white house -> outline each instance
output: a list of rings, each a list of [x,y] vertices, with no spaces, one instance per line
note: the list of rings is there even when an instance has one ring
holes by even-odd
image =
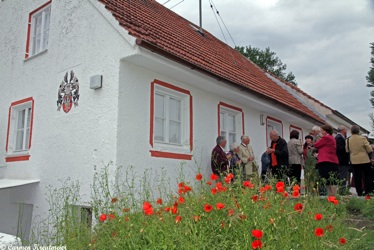
[[[258,160],[268,144],[267,135],[270,129],[277,129],[287,141],[290,130],[298,129],[304,137],[314,125],[322,125],[326,120],[326,115],[321,115],[233,49],[213,36],[207,31],[200,32],[198,27],[153,0],[62,0],[58,1],[38,0],[29,1],[14,0],[0,2],[0,61],[1,65],[0,132],[0,232],[27,238],[35,218],[44,214],[49,207],[45,199],[46,186],[60,186],[60,181],[69,178],[80,181],[85,200],[90,201],[90,187],[95,173],[112,161],[111,172],[118,166],[128,167],[132,166],[141,174],[146,168],[157,172],[163,167],[171,179],[176,178],[178,165],[182,162],[194,163],[194,159],[199,159],[196,168],[186,168],[186,176],[194,176],[200,166],[207,177],[210,172],[210,153],[219,134],[227,135],[228,143],[239,142],[241,134],[248,134]]]

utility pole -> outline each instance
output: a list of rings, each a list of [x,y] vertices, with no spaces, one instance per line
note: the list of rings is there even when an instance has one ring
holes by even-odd
[[[203,34],[202,25],[202,0],[199,0],[199,13],[200,21],[199,19],[200,23],[200,33]]]

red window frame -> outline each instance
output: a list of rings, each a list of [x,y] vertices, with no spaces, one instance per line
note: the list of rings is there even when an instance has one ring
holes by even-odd
[[[221,132],[220,125],[220,113],[221,107],[225,107],[242,113],[242,135],[245,134],[244,129],[244,113],[242,109],[238,107],[222,102],[220,102],[217,107],[218,107],[218,111],[217,109],[218,115],[218,136],[219,136]]]
[[[191,93],[187,90],[165,82],[156,79],[151,83],[150,102],[150,130],[149,141],[152,148],[154,147],[154,103],[155,85],[157,85],[170,89],[174,91],[180,92],[189,96],[189,109],[190,113],[189,115],[190,119],[189,124],[189,143],[190,147],[189,149],[191,153],[193,149],[193,99]],[[150,150],[151,156],[156,157],[176,159],[185,160],[192,160],[192,154],[188,154],[169,152],[153,150]]]
[[[8,153],[9,146],[9,142],[11,126],[11,121],[12,111],[14,107],[28,102],[31,102],[31,109],[30,126],[30,130],[29,141],[28,150],[30,150],[32,143],[33,119],[34,121],[34,101],[33,97],[29,97],[18,101],[12,102],[9,108],[8,119],[8,124],[6,140],[6,152]],[[26,154],[28,155],[13,155],[15,156],[10,155],[5,158],[6,162],[24,161],[29,160],[30,156],[30,154]]]
[[[29,13],[28,23],[27,32],[26,49],[25,55],[25,59],[29,58],[30,44],[31,31],[32,23],[32,19],[33,15],[42,9],[46,7],[52,3],[52,0],[51,0]]]

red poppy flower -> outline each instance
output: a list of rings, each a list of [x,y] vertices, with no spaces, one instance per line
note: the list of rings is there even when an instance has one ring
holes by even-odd
[[[296,198],[300,196],[300,194],[298,190],[294,190],[296,191],[293,191],[292,195],[295,199]]]
[[[170,212],[171,208],[169,207],[165,207],[164,210],[166,212]]]
[[[264,233],[260,230],[257,229],[253,230],[252,231],[252,236],[258,239],[262,238],[263,234]]]
[[[205,212],[209,212],[208,213],[212,211],[213,207],[209,204],[205,204],[204,207]]]
[[[276,187],[277,189],[282,188],[284,189],[285,185],[284,182],[280,181],[276,183]]]
[[[104,222],[107,218],[106,214],[102,214],[99,218],[100,222]]]
[[[262,244],[261,240],[254,240],[252,243],[252,248],[255,249],[261,249],[262,248]]]
[[[346,239],[344,238],[340,238],[339,241],[340,244],[342,245],[346,244]]]
[[[249,181],[245,181],[243,182],[243,186],[244,186],[248,188],[254,188],[254,184],[253,184]]]
[[[279,193],[284,193],[284,188],[282,187],[278,187],[280,188],[277,188],[276,192]]]
[[[190,186],[184,186],[184,192],[186,192],[186,193],[192,190]]]
[[[212,182],[211,181],[207,181],[206,184],[210,186],[212,185]]]
[[[111,220],[115,219],[116,216],[115,215],[111,213],[110,215],[109,213],[109,220]]]
[[[199,173],[197,174],[196,175],[196,180],[200,181],[202,179],[202,175],[203,174]]]
[[[176,223],[179,223],[181,221],[182,217],[178,215],[177,217],[176,215]]]
[[[156,203],[160,205],[162,205],[163,202],[161,198],[160,198],[158,199],[157,199]]]
[[[225,224],[224,225],[224,221],[222,221],[221,226],[221,228],[224,228]]]
[[[266,190],[272,190],[272,186],[267,184],[264,186]]]
[[[216,188],[219,190],[221,190],[223,188],[223,184],[221,182],[217,182],[216,184]]]
[[[226,206],[222,203],[217,203],[216,206],[217,210],[220,210],[224,208]]]
[[[177,214],[178,213],[178,209],[177,206],[173,206],[171,209],[172,214]]]
[[[301,212],[303,208],[303,205],[300,203],[299,203],[295,205],[294,208],[296,211]]]
[[[214,174],[213,173],[210,177],[212,181],[213,180],[214,181],[219,179],[219,176],[218,176]]]
[[[183,204],[184,202],[185,201],[183,196],[180,196],[178,200],[180,204]]]
[[[212,188],[214,189],[211,189],[211,191],[213,195],[217,193],[217,189],[216,188]]]
[[[184,187],[184,182],[180,182],[178,185],[179,189],[180,188]]]
[[[324,234],[324,230],[321,228],[316,228],[314,232],[317,237],[322,237]]]
[[[282,196],[287,198],[289,194],[287,193],[289,192],[284,192],[282,195]]]
[[[224,179],[227,184],[231,183],[231,181],[232,179],[227,177],[226,175],[225,179]]]
[[[328,196],[328,201],[331,202],[334,200],[336,200],[336,197],[334,196]]]
[[[319,213],[315,215],[315,220],[322,220],[323,217],[322,214]]]
[[[300,191],[300,186],[299,185],[295,185],[293,188],[293,191]]]
[[[339,204],[338,203],[338,201],[335,196],[330,196],[327,198],[329,199],[327,200],[335,205]]]
[[[116,203],[118,200],[118,198],[112,198],[111,201],[111,203]]]
[[[154,212],[153,208],[151,204],[147,202],[144,202],[143,205],[144,214],[148,215],[152,215]]]
[[[371,196],[370,198],[370,195],[366,195],[365,198],[366,200],[370,200]]]
[[[228,216],[230,216],[234,215],[235,211],[234,213],[234,209],[230,208],[228,211]]]
[[[259,201],[258,200],[258,195],[254,195],[253,197],[252,195],[252,200],[255,202]]]

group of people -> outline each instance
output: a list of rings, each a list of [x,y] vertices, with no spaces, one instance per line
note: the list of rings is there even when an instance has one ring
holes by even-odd
[[[371,165],[374,164],[374,154],[372,158],[371,156],[374,146],[371,146],[368,140],[363,136],[359,135],[360,128],[356,125],[352,126],[351,131],[351,136],[347,138],[347,128],[342,125],[337,128],[338,133],[334,138],[333,134],[334,130],[331,126],[326,124],[320,127],[314,126],[310,134],[306,135],[304,145],[301,140],[299,131],[293,129],[290,133],[290,139],[288,142],[279,135],[278,131],[272,130],[269,135],[271,141],[271,145],[262,155],[261,160],[262,164],[261,173],[261,178],[264,182],[266,178],[270,177],[296,184],[301,184],[301,177],[302,169],[304,169],[305,188],[310,192],[327,192],[327,195],[331,196],[337,195],[338,189],[340,194],[347,194],[350,186],[350,172],[352,172],[356,190],[358,197],[373,192],[373,178],[371,169]],[[248,134],[241,136],[241,144],[238,145],[234,143],[230,145],[230,151],[226,154],[225,149],[227,142],[225,136],[218,136],[216,141],[218,145],[212,150],[211,161],[211,166],[213,173],[219,175],[227,173],[240,173],[244,179],[258,178],[259,171],[250,142]]]

